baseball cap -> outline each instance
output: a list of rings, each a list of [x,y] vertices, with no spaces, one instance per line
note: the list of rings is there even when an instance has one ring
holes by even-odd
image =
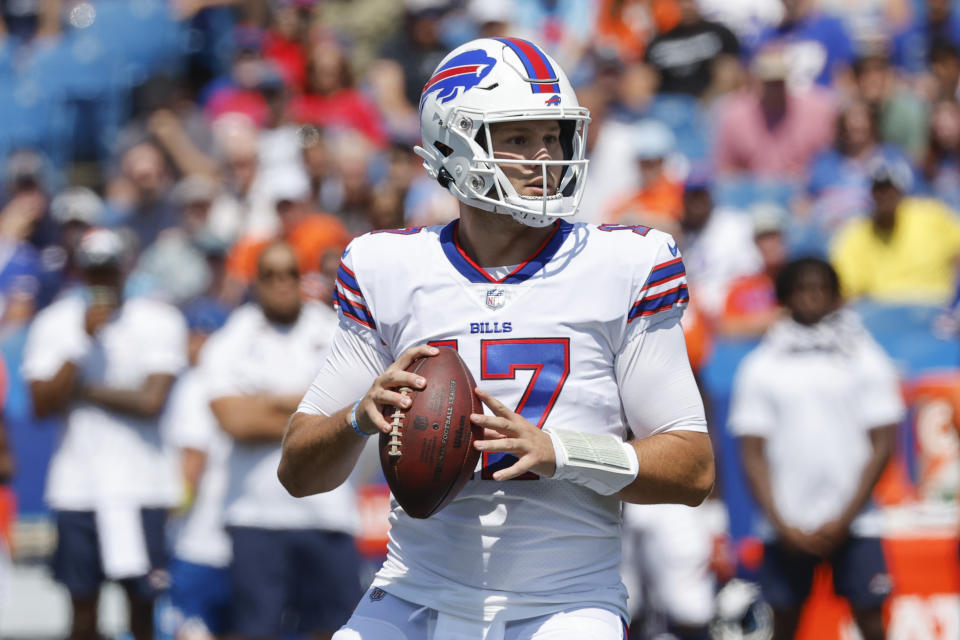
[[[41,188],[46,182],[47,164],[43,156],[38,151],[31,149],[21,149],[11,154],[7,159],[4,169],[4,179],[7,189],[12,190],[24,186],[29,186]]]
[[[103,228],[93,228],[82,235],[75,250],[75,256],[78,266],[85,269],[90,268],[111,266],[116,267],[120,266],[126,253],[126,244],[122,236],[115,231]]]
[[[784,52],[781,48],[774,47],[760,50],[754,58],[750,66],[751,73],[756,78],[762,81],[772,81],[785,80],[789,73],[789,66]]]
[[[184,178],[179,181],[174,188],[171,195],[174,202],[181,206],[196,203],[211,203],[216,197],[219,190],[217,184],[211,179],[196,175],[192,175]]]
[[[877,156],[870,161],[867,166],[867,173],[873,186],[875,185],[887,183],[892,185],[901,192],[908,192],[912,188],[913,180],[912,172],[908,164],[904,161],[881,156]]]
[[[498,22],[503,23],[508,23],[512,21],[515,10],[511,0],[470,0],[467,6],[467,11],[470,18],[477,24],[481,25]]]
[[[450,10],[450,0],[403,0],[402,4],[406,13],[414,16],[437,17],[441,16]]]
[[[298,201],[306,199],[310,194],[310,187],[308,178],[303,172],[289,168],[270,172],[265,178],[265,189],[269,197],[273,202],[290,201]]]
[[[690,169],[684,181],[684,192],[705,190],[708,191],[712,188],[712,173],[709,167],[702,164],[694,164]]]
[[[785,230],[789,217],[788,211],[776,202],[759,202],[750,207],[749,211],[752,223],[754,234],[758,236],[767,233],[782,232]]]
[[[91,226],[97,225],[103,217],[105,209],[104,201],[92,190],[86,187],[76,186],[65,189],[54,198],[51,204],[51,217],[60,224],[65,224],[69,222],[81,222]]]
[[[658,120],[650,119],[637,121],[633,128],[633,142],[634,156],[638,159],[657,159],[664,158],[674,150],[676,142],[674,134],[668,126]]]

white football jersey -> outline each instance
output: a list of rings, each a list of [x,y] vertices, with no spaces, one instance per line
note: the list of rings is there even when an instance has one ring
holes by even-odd
[[[671,236],[648,228],[556,222],[553,233],[534,256],[499,279],[475,264],[459,245],[456,221],[446,226],[375,232],[355,239],[344,254],[336,283],[341,324],[356,331],[371,345],[395,358],[411,346],[426,343],[455,347],[479,384],[536,426],[628,436],[616,370],[616,359],[628,343],[662,321],[679,316],[688,299],[683,262]],[[620,503],[616,496],[606,497],[574,483],[530,475],[503,483],[491,479],[492,472],[510,464],[511,456],[483,454],[478,471],[453,502],[425,521],[410,518],[396,505],[392,512],[388,558],[373,583],[399,597],[469,618],[524,618],[552,611],[569,602],[612,609],[626,617],[624,589],[619,579]],[[630,424],[638,438],[665,429],[659,424]]]

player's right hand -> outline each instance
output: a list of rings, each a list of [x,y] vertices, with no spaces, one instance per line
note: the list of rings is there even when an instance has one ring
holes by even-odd
[[[426,383],[425,379],[417,374],[406,371],[417,358],[436,356],[439,352],[438,348],[428,345],[418,345],[405,350],[374,382],[357,407],[357,422],[362,431],[372,434],[378,431],[388,434],[391,430],[390,423],[383,417],[383,407],[390,406],[405,409],[411,405],[411,399],[399,392],[399,388],[423,389]]]

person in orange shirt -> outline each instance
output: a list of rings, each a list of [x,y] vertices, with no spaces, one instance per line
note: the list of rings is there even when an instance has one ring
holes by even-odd
[[[719,333],[733,337],[760,337],[781,315],[781,309],[777,301],[775,289],[776,276],[787,261],[788,255],[784,234],[789,214],[781,207],[774,203],[760,202],[750,209],[754,230],[754,241],[764,264],[760,271],[738,277],[730,284],[719,326]]]
[[[332,302],[333,281],[336,276],[336,266],[331,273],[326,273],[326,265],[337,265],[335,260],[326,260],[328,254],[338,257],[352,238],[344,223],[332,214],[311,212],[307,201],[310,193],[307,178],[294,172],[278,172],[269,179],[268,189],[274,201],[281,226],[278,236],[291,245],[297,257],[299,267],[303,276],[301,285],[307,298],[325,302]],[[276,239],[257,235],[246,235],[237,241],[227,259],[227,275],[238,285],[244,287],[250,283],[256,271],[256,264],[262,250]]]
[[[623,224],[644,224],[670,233],[674,230],[683,210],[683,183],[671,176],[667,166],[669,157],[675,148],[675,138],[669,127],[657,120],[647,119],[636,122],[633,133],[634,156],[638,167],[641,187],[628,196],[615,203],[607,215],[607,222]]]

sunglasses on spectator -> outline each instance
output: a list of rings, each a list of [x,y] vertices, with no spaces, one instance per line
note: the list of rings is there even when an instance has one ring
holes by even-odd
[[[268,269],[258,272],[258,279],[263,282],[270,283],[277,280],[299,280],[300,274],[297,268],[293,267],[288,269]]]

